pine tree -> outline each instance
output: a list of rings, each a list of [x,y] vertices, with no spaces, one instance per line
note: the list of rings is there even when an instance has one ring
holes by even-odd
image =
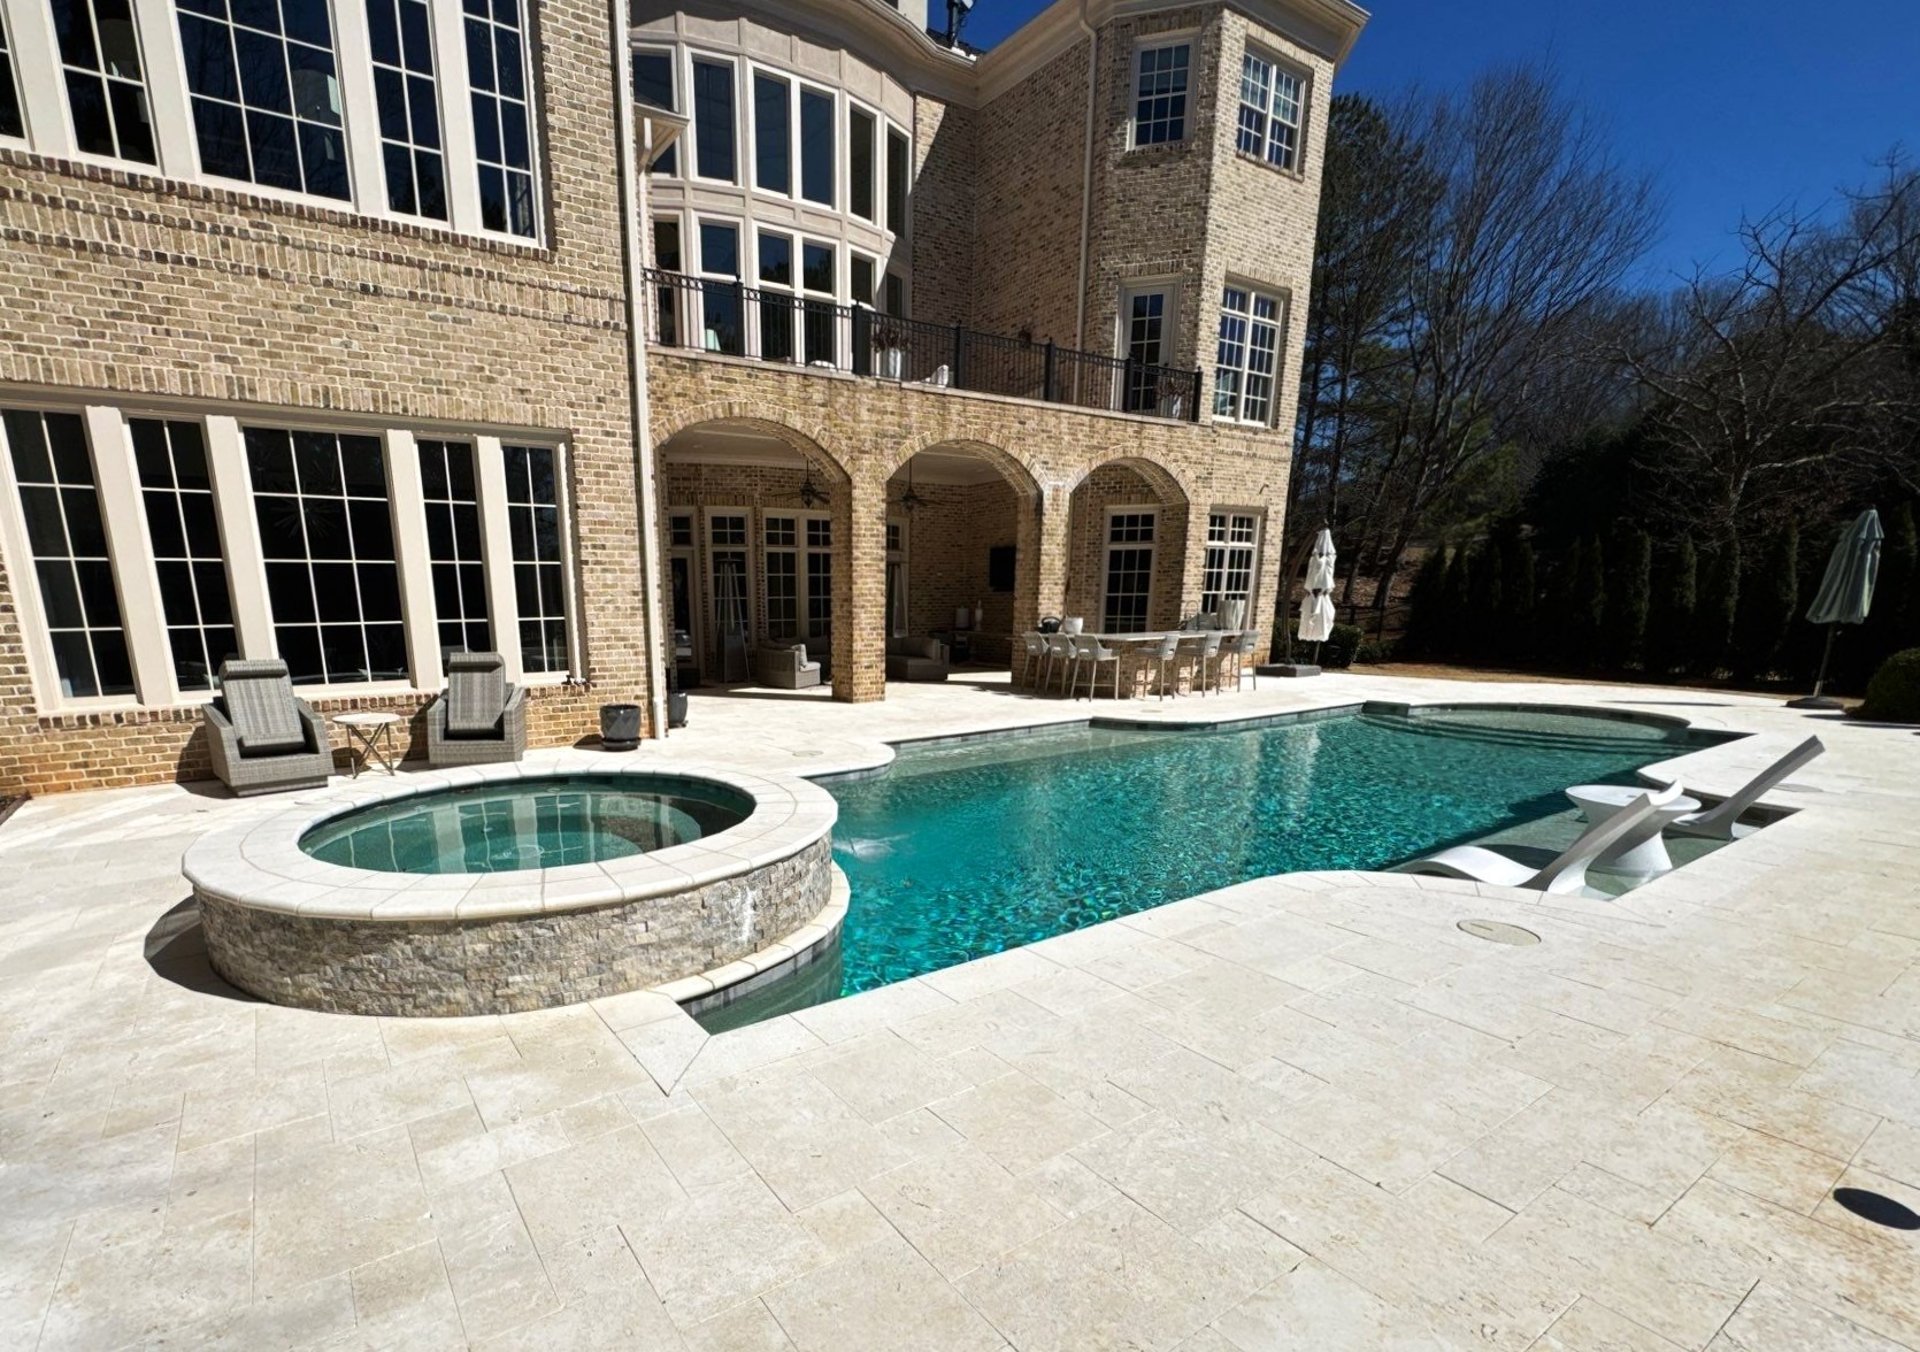
[[[1611,660],[1618,665],[1644,665],[1651,599],[1652,541],[1644,531],[1633,530],[1623,533],[1612,553],[1613,567],[1607,594]]]
[[[1578,666],[1593,666],[1601,660],[1607,613],[1604,549],[1598,537],[1589,537],[1581,549],[1573,580],[1571,655]]]
[[[1864,669],[1871,673],[1888,655],[1920,644],[1920,532],[1916,531],[1914,503],[1901,501],[1883,516],[1884,540],[1874,597],[1857,643],[1865,660]]]
[[[1774,536],[1762,560],[1754,567],[1740,592],[1737,604],[1737,621],[1731,665],[1744,677],[1763,678],[1770,674],[1795,615],[1798,592],[1798,528],[1791,522]]]
[[[1697,555],[1691,537],[1682,537],[1663,577],[1656,610],[1652,622],[1650,669],[1663,675],[1685,667],[1690,661],[1697,597],[1698,575]]]
[[[1505,590],[1508,615],[1505,650],[1509,660],[1524,664],[1540,660],[1541,646],[1537,629],[1538,617],[1537,566],[1533,545],[1525,536],[1517,536],[1511,543]]]
[[[1698,593],[1693,631],[1695,636],[1690,667],[1702,676],[1713,677],[1724,667],[1729,659],[1738,607],[1740,576],[1740,548],[1737,538],[1730,538],[1708,555]]]
[[[1502,553],[1495,541],[1486,541],[1476,551],[1469,578],[1472,591],[1470,619],[1473,647],[1472,656],[1477,663],[1498,662],[1501,658],[1502,635],[1506,620],[1504,561]]]
[[[1449,567],[1444,608],[1445,628],[1441,636],[1443,655],[1456,660],[1469,660],[1474,656],[1473,607],[1475,560],[1471,549],[1463,547],[1454,551]]]
[[[1446,595],[1448,574],[1448,552],[1443,545],[1436,545],[1429,551],[1416,574],[1409,596],[1410,610],[1407,627],[1402,643],[1406,654],[1417,657],[1437,656],[1437,635],[1444,632]]]

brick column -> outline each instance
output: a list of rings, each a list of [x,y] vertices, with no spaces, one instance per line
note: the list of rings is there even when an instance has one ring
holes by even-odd
[[[863,467],[846,489],[836,491],[833,510],[835,542],[832,654],[833,662],[832,698],[842,702],[870,702],[885,698],[885,593],[887,492],[885,476],[875,467]]]

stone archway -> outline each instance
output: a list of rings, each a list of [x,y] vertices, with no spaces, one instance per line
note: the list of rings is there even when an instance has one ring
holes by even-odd
[[[1146,630],[1175,628],[1188,616],[1187,566],[1192,530],[1191,497],[1179,476],[1164,465],[1136,454],[1118,452],[1094,459],[1070,488],[1063,598],[1065,613],[1082,616],[1091,630]]]

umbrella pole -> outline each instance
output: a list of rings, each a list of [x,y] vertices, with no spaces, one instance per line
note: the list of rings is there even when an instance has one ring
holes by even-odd
[[[1811,696],[1787,702],[1790,708],[1825,710],[1837,710],[1843,707],[1839,701],[1822,695],[1838,624],[1829,624],[1821,663],[1814,690]]]

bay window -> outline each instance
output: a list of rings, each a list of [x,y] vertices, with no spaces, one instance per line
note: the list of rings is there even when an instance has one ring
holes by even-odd
[[[735,135],[734,66],[729,62],[698,58],[693,61],[693,125],[695,141],[695,171],[699,177],[729,183],[737,182]]]
[[[804,199],[831,208],[835,203],[835,95],[802,85],[799,98],[801,194]]]
[[[877,120],[873,114],[857,107],[850,107],[848,117],[848,152],[849,210],[851,214],[873,222],[876,218],[876,150]]]
[[[791,193],[792,128],[791,107],[791,82],[784,78],[756,71],[753,78],[754,100],[755,172],[754,187],[785,196]]]
[[[633,56],[633,74],[634,96],[641,103],[676,113],[680,111],[677,95],[676,58],[672,52],[652,49],[635,49]],[[655,158],[651,171],[656,175],[672,176],[677,173],[678,143],[669,146]]]

